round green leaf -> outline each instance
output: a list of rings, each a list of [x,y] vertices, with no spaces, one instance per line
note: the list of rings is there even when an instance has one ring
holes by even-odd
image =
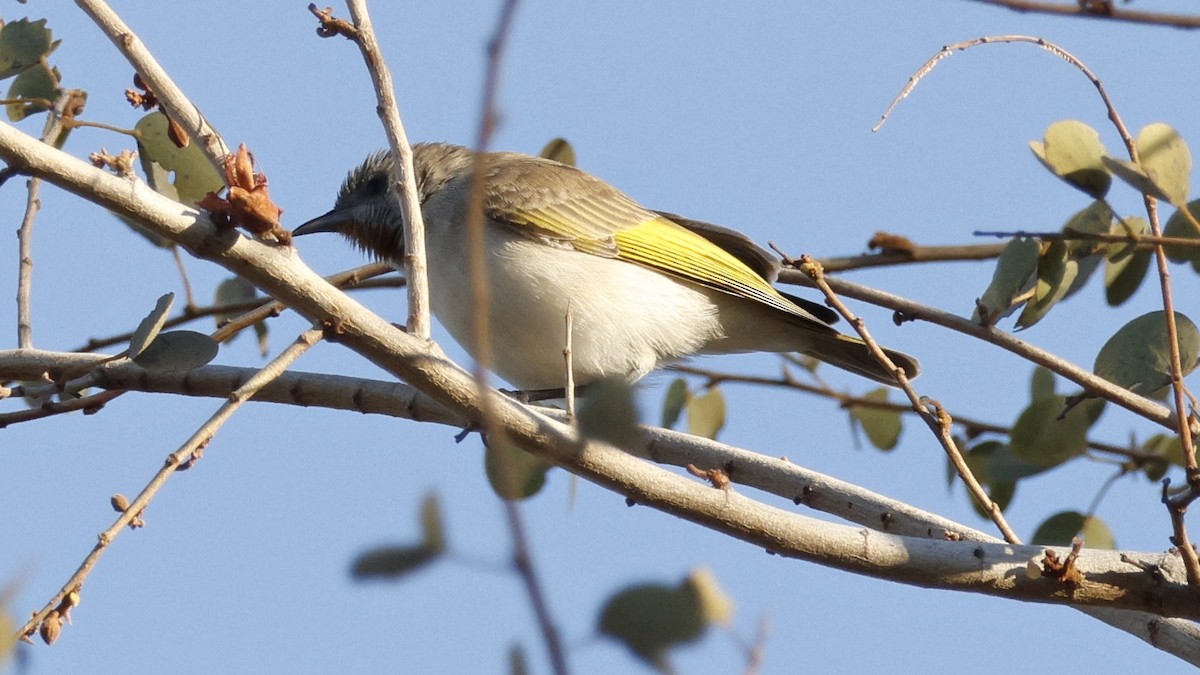
[[[1066,396],[1056,395],[1035,400],[1021,413],[1013,427],[1010,438],[1010,446],[1015,457],[1026,464],[1047,468],[1060,464],[1082,453],[1087,443],[1087,431],[1092,421],[1086,411],[1078,410],[1086,404],[1078,405],[1062,419],[1057,419],[1065,408]]]
[[[677,421],[687,401],[689,394],[686,382],[681,378],[676,378],[669,386],[663,401],[662,424],[663,428],[673,428]]]
[[[172,291],[158,298],[155,308],[145,317],[141,321],[130,338],[129,357],[134,358],[140,354],[150,345],[160,332],[166,320],[172,306],[175,295]]]
[[[1052,124],[1045,132],[1043,142],[1031,141],[1030,146],[1035,155],[1049,170],[1069,184],[1097,199],[1104,198],[1111,185],[1111,176],[1101,160],[1105,152],[1097,131],[1086,124],[1076,120],[1066,120]]]
[[[1142,128],[1135,141],[1140,165],[1145,173],[1153,182],[1167,201],[1178,206],[1186,203],[1190,186],[1190,173],[1192,162],[1189,149],[1183,138],[1171,126],[1161,123],[1154,123]]]
[[[241,277],[232,277],[224,280],[217,286],[214,303],[218,306],[240,304],[254,299],[258,296],[257,289],[249,282]],[[242,312],[220,312],[215,315],[217,326],[221,325],[237,316]]]
[[[131,357],[134,362],[147,370],[156,371],[181,371],[190,370],[207,364],[218,354],[219,344],[207,335],[197,332],[180,330],[160,333],[139,355]]]
[[[1154,396],[1171,383],[1169,346],[1164,313],[1158,310],[1143,315],[1130,321],[1116,332],[1102,347],[1096,358],[1093,370],[1095,374],[1115,384],[1145,396]],[[1194,369],[1200,356],[1200,332],[1188,317],[1177,312],[1175,318],[1182,369],[1185,376]]]
[[[168,135],[168,122],[166,116],[156,111],[145,116],[134,126],[138,136],[139,158],[148,183],[154,190],[192,207],[209,192],[219,192],[224,186],[224,179],[211,164],[198,143],[191,143],[183,148],[178,148]]]
[[[1055,377],[1052,371],[1042,366],[1036,366],[1031,379],[1030,390],[1030,400],[1037,400],[1043,398],[1050,397],[1055,394]]]
[[[897,444],[902,428],[901,414],[897,411],[864,405],[855,405],[850,408],[850,415],[865,431],[870,442],[879,450],[888,451],[894,449]],[[889,395],[889,389],[881,387],[862,396],[866,400],[879,403],[886,403]]]
[[[58,97],[60,78],[57,69],[53,69],[43,63],[38,63],[20,73],[13,81],[8,92],[7,98],[12,101],[5,106],[10,121],[17,122],[24,119],[30,115],[48,110],[48,105],[23,103],[19,100],[40,99],[52,102]]]
[[[726,408],[723,396],[718,388],[712,387],[703,395],[690,397],[687,406],[689,433],[706,438],[714,439],[725,424]]]
[[[996,485],[1010,483],[1014,484],[1020,480],[1045,471],[1049,467],[1039,466],[1025,462],[1014,453],[1009,445],[1002,444],[987,456],[987,475],[990,483]]]
[[[1015,308],[1013,304],[1014,298],[1029,288],[1037,268],[1040,246],[1036,240],[1025,238],[1015,238],[1008,243],[998,259],[991,283],[977,303],[972,320],[989,325],[994,324],[996,320],[1011,313]]]
[[[709,623],[728,620],[732,605],[716,587],[715,582],[708,573],[698,572],[674,587],[657,584],[646,584],[630,586],[611,597],[602,609],[599,621],[599,632],[623,643],[638,657],[660,670],[668,670],[667,652],[672,646],[697,640],[703,634]]]
[[[638,427],[639,417],[630,383],[624,377],[605,377],[588,385],[577,415],[578,429],[583,436],[602,441],[626,450],[633,450],[641,446],[641,433]]]
[[[1169,197],[1144,170],[1139,164],[1106,156],[1103,159],[1104,165],[1116,176],[1136,190],[1146,195],[1169,201]]]
[[[1077,511],[1065,511],[1054,514],[1040,525],[1034,535],[1031,543],[1035,545],[1070,546],[1075,536],[1079,534],[1088,548],[1112,549],[1116,547],[1115,540],[1106,524],[1094,516],[1089,518]]]
[[[1169,259],[1174,262],[1190,262],[1196,270],[1200,270],[1200,232],[1187,220],[1182,210],[1176,210],[1168,220],[1162,233],[1166,237],[1180,238],[1197,240],[1198,246],[1192,247],[1173,245],[1164,246],[1164,250]],[[1195,200],[1186,205],[1187,211],[1195,218],[1200,220],[1200,200]]]
[[[545,484],[547,471],[554,466],[545,460],[503,440],[492,440],[487,443],[485,454],[485,469],[490,485],[499,497],[509,500],[518,500],[530,497],[538,493]]]
[[[31,21],[27,19],[20,19],[4,25],[0,32],[0,79],[11,77],[40,62],[58,47],[61,41],[52,41],[52,31],[46,28],[46,19]]]
[[[1151,254],[1148,250],[1132,254],[1115,262],[1110,259],[1106,261],[1105,279],[1106,289],[1106,302],[1111,306],[1119,306],[1129,299],[1136,291],[1144,279],[1151,263]]]

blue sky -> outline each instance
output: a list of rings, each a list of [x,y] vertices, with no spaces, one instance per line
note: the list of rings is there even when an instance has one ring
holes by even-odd
[[[1010,13],[969,1],[685,4],[523,2],[518,10],[499,92],[500,123],[493,147],[535,153],[555,135],[573,142],[581,165],[647,205],[732,227],[796,255],[854,255],[878,229],[930,244],[969,243],[975,230],[1053,230],[1087,201],[1041,168],[1026,147],[1052,122],[1070,117],[1093,124],[1113,151],[1119,145],[1091,84],[1063,62],[1031,45],[986,46],[945,60],[875,135],[870,129],[913,71],[945,44],[986,35],[1019,33],[1045,37],[1074,52],[1101,77],[1131,129],[1164,120],[1199,147],[1193,80],[1197,36],[1183,31]],[[341,412],[252,404],[224,428],[195,469],[172,479],[146,514],[149,528],[124,534],[100,562],[59,645],[26,652],[31,673],[498,672],[513,641],[523,644],[537,672],[549,672],[531,612],[515,576],[499,571],[510,549],[500,506],[487,487],[477,438],[456,445],[451,429]],[[693,567],[707,566],[737,603],[736,628],[748,636],[764,614],[771,624],[762,672],[1011,672],[1037,665],[1061,672],[1184,672],[1185,665],[1072,610],[911,588],[785,560],[581,483],[572,505],[569,476],[559,470],[543,493],[524,506],[537,561],[577,673],[621,672],[641,667],[618,646],[595,637],[596,617],[606,597],[630,582],[675,583]],[[304,3],[123,3],[114,5],[231,145],[250,145],[291,228],[329,208],[345,171],[384,143],[365,69],[350,42],[318,39]],[[135,492],[218,403],[130,393],[94,416],[72,415],[4,430],[0,581],[17,585],[10,611],[21,618],[55,592],[111,521],[110,494]],[[106,213],[49,187],[35,239],[34,331],[37,347],[65,350],[135,325],[163,292],[181,290],[173,263]],[[726,386],[730,420],[720,440],[794,461],[986,530],[960,489],[946,490],[942,450],[911,422],[892,454],[857,448],[845,416],[832,403],[799,394]],[[498,8],[490,3],[379,3],[372,10],[410,139],[469,143],[475,138],[486,39]],[[886,311],[856,304],[880,341],[924,360],[918,388],[960,414],[1010,424],[1025,403],[1032,366],[968,338],[922,324],[892,325]],[[45,17],[63,43],[53,58],[67,84],[90,91],[86,118],[131,127],[137,117],[123,102],[132,71],[81,12],[63,2],[10,6],[2,18]],[[1108,334],[1156,305],[1150,283],[1128,305],[1109,309],[1096,282],[1022,336],[1088,368]],[[400,584],[358,584],[347,576],[352,557],[369,546],[416,538],[418,504],[429,490],[441,497],[454,558]],[[987,262],[854,272],[850,277],[967,316],[991,276]],[[1111,467],[1077,462],[1021,485],[1008,517],[1024,538],[1054,510],[1085,509]],[[1099,511],[1125,549],[1166,550],[1169,527],[1154,484],[1136,476],[1116,482]],[[739,672],[742,658],[730,640],[717,632],[674,656],[680,672]],[[299,361],[297,368],[381,378],[382,373],[338,345],[321,345]],[[301,256],[316,269],[328,273],[362,262],[350,247],[332,237],[301,240]],[[1109,409],[1095,435],[1113,444],[1154,433],[1147,423]],[[127,147],[126,138],[82,128],[67,143],[72,154]],[[704,359],[715,369],[776,374],[775,356]],[[385,317],[403,320],[403,293],[376,291],[360,296]],[[24,198],[21,180],[0,189],[0,211],[15,231]],[[202,301],[228,273],[192,260],[188,269]],[[219,363],[252,366],[263,363],[248,338],[222,348]],[[653,422],[669,375],[657,375],[642,387],[643,416]],[[278,352],[305,324],[287,314],[272,323],[272,347]],[[1197,292],[1196,276],[1182,266],[1174,277],[1185,314]],[[0,298],[15,296],[15,246],[0,277]],[[1140,199],[1119,187],[1112,196],[1121,213],[1136,214]],[[829,371],[830,382],[863,393],[872,385]],[[1135,7],[1185,11],[1189,2],[1138,3]],[[14,304],[0,302],[0,326],[15,326]],[[22,126],[38,134],[41,118]]]

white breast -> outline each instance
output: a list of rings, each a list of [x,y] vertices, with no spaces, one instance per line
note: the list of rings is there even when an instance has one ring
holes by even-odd
[[[564,386],[565,318],[569,302],[573,320],[573,366],[576,383],[583,384],[608,374],[638,379],[664,362],[692,354],[723,335],[716,306],[706,291],[639,266],[521,237],[494,225],[487,226],[487,263],[491,294],[490,330],[493,344],[493,371],[520,389],[550,389]],[[471,353],[471,295],[464,244],[456,228],[432,228],[428,235],[431,302],[432,311],[457,341]]]

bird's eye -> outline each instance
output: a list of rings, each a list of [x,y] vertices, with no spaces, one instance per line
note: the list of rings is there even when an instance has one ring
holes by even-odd
[[[369,196],[381,196],[387,192],[389,185],[389,179],[387,174],[377,174],[368,180],[365,189]]]

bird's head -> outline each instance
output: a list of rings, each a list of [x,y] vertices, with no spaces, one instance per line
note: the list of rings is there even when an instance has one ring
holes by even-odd
[[[348,173],[340,188],[332,210],[297,227],[293,232],[296,236],[322,232],[335,232],[343,235],[370,256],[399,263],[403,250],[402,212],[398,197],[392,190],[392,154],[385,149],[373,153]],[[449,144],[427,143],[413,146],[413,161],[419,201],[421,205],[447,183],[470,169],[473,155],[469,149]]]

